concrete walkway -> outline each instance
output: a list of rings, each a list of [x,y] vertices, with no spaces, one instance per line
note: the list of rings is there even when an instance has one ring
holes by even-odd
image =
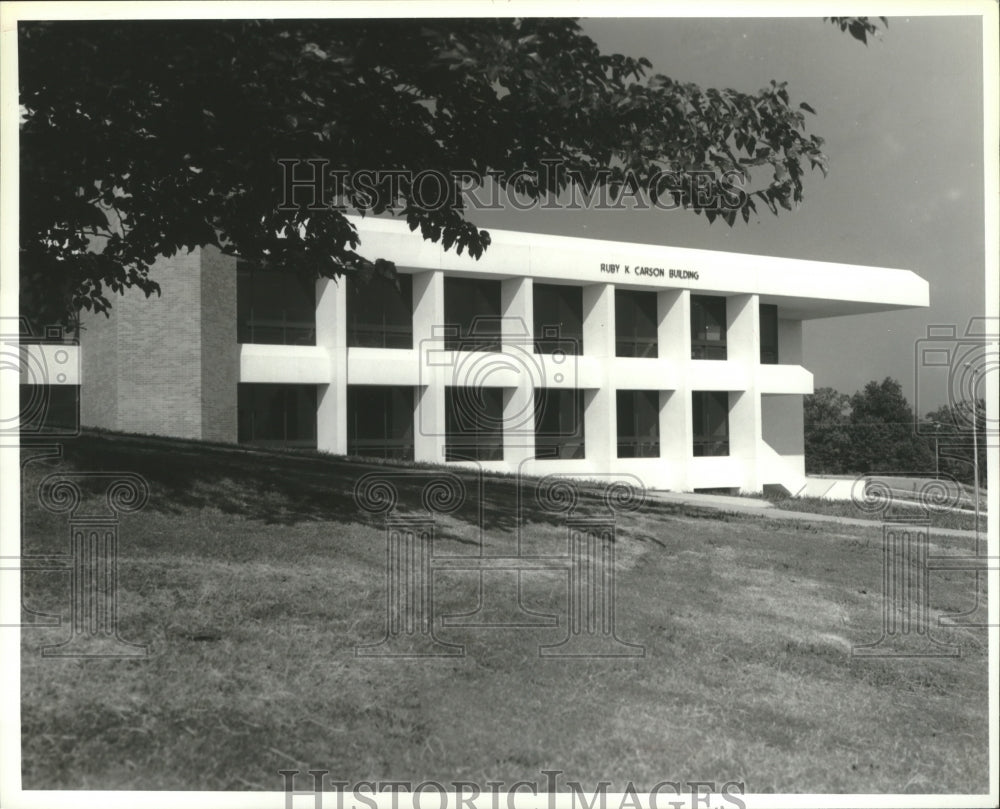
[[[720,495],[678,493],[647,490],[646,495],[649,499],[661,502],[720,511],[724,513],[748,515],[771,520],[818,523],[832,523],[880,529],[883,523],[879,521],[805,512],[790,511],[778,508],[768,501],[761,499]],[[975,532],[970,530],[942,528],[932,528],[933,535],[975,539]],[[985,541],[987,531],[983,529],[980,533]]]

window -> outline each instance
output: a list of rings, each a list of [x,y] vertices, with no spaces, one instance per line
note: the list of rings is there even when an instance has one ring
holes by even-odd
[[[727,359],[726,336],[726,298],[719,296],[691,295],[691,359],[722,360]]]
[[[582,287],[574,286],[543,284],[534,284],[533,289],[533,302],[535,349],[536,353],[549,354],[561,350],[568,355],[582,355],[583,339]]]
[[[659,392],[650,390],[619,390],[616,395],[618,458],[651,457],[660,457],[659,438]]]
[[[80,425],[80,387],[76,385],[41,385],[21,384],[19,390],[19,401],[20,430],[23,435],[71,435],[76,433]]]
[[[315,315],[316,301],[315,280],[294,274],[262,270],[254,267],[248,262],[240,261],[237,266],[237,314],[238,318],[237,337],[240,343],[299,345],[316,345]]]
[[[542,459],[581,459],[585,456],[583,390],[535,389],[535,457]]]
[[[347,279],[347,344],[351,347],[367,347],[413,349],[412,286],[412,276],[400,273],[394,281],[377,275],[366,281],[352,277]]]
[[[238,387],[238,443],[265,446],[316,448],[316,427],[317,393],[315,385],[240,383]]]
[[[728,420],[729,400],[728,393],[724,391],[694,391],[692,395],[693,435],[693,455],[697,457],[706,456],[729,456]]]
[[[759,309],[760,337],[760,364],[778,364],[778,319],[777,306],[772,304],[760,304]]]
[[[347,451],[349,455],[410,460],[414,459],[414,393],[412,387],[398,386],[360,386],[352,385],[347,388]]]
[[[446,350],[481,351],[499,351],[501,339],[500,317],[501,281],[455,278],[445,278],[444,290],[446,326],[452,334],[445,338]]]
[[[446,399],[446,426],[445,461],[474,460],[503,460],[503,401],[502,388],[476,388],[448,387]]]
[[[656,293],[622,290],[615,290],[616,357],[645,357],[654,358],[658,356],[657,337],[657,302]]]

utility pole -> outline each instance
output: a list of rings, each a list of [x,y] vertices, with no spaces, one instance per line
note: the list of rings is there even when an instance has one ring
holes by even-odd
[[[935,456],[935,478],[936,480],[940,478],[939,462],[939,436],[940,422],[936,421],[933,424],[935,432],[934,436]]]
[[[974,495],[975,515],[975,532],[977,553],[979,552],[980,540],[979,532],[980,518],[979,493],[978,433],[978,378],[980,370],[967,361],[964,366],[971,369],[973,385],[972,386],[973,398],[972,402],[973,440]]]

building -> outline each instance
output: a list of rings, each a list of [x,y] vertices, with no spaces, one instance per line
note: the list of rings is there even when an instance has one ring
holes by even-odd
[[[813,377],[802,365],[802,325],[805,320],[928,305],[928,284],[909,271],[491,230],[492,244],[479,262],[424,240],[397,220],[355,219],[366,254],[393,260],[399,271],[398,285],[377,278],[368,284],[342,279],[301,284],[263,272],[209,247],[162,261],[153,271],[163,290],[159,299],[133,291],[114,304],[113,316],[87,318],[80,338],[81,412],[83,426],[248,444],[312,447],[331,453],[470,465],[508,472],[636,475],[648,487],[685,491],[723,488],[754,492],[775,484],[797,493],[804,482],[802,396],[813,391]]]

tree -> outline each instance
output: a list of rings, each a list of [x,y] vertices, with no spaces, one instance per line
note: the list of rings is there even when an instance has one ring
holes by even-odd
[[[850,415],[850,397],[829,387],[821,387],[803,398],[805,464],[807,473],[843,474],[849,471],[851,460],[851,446],[849,425]]]
[[[565,189],[570,182],[648,187],[665,175],[655,192],[678,206],[727,222],[748,221],[761,204],[776,214],[801,202],[805,167],[826,169],[821,137],[806,132],[807,103],[792,104],[785,83],[775,82],[756,93],[701,88],[659,75],[647,77],[648,60],[601,52],[572,19],[521,19],[141,21],[25,22],[19,24],[21,190],[20,251],[23,313],[40,322],[67,322],[81,307],[107,312],[110,295],[135,285],[148,295],[160,289],[148,272],[155,257],[209,244],[283,271],[315,277],[394,272],[392,264],[358,254],[359,237],[343,213],[396,211],[425,237],[479,258],[490,238],[466,219],[458,178],[450,179],[444,204],[425,205],[405,175],[396,188],[372,198],[358,182],[346,182],[343,210],[304,203],[283,208],[282,159],[321,160],[326,179],[357,170],[499,173],[523,195],[533,199]],[[760,166],[764,180],[741,196],[732,192]],[[544,159],[561,161],[562,173],[540,172]],[[836,17],[832,22],[856,35],[857,26]]]
[[[932,448],[936,439],[938,446],[940,471],[970,484],[974,480],[973,459],[974,443],[972,433],[974,422],[978,431],[979,471],[980,483],[985,486],[987,471],[986,409],[984,399],[975,401],[963,400],[953,404],[943,406],[925,416],[921,429]]]
[[[851,471],[859,473],[886,472],[921,473],[933,470],[933,455],[922,436],[918,435],[912,409],[903,395],[900,382],[888,377],[881,382],[870,381],[862,391],[856,392],[850,400]]]

